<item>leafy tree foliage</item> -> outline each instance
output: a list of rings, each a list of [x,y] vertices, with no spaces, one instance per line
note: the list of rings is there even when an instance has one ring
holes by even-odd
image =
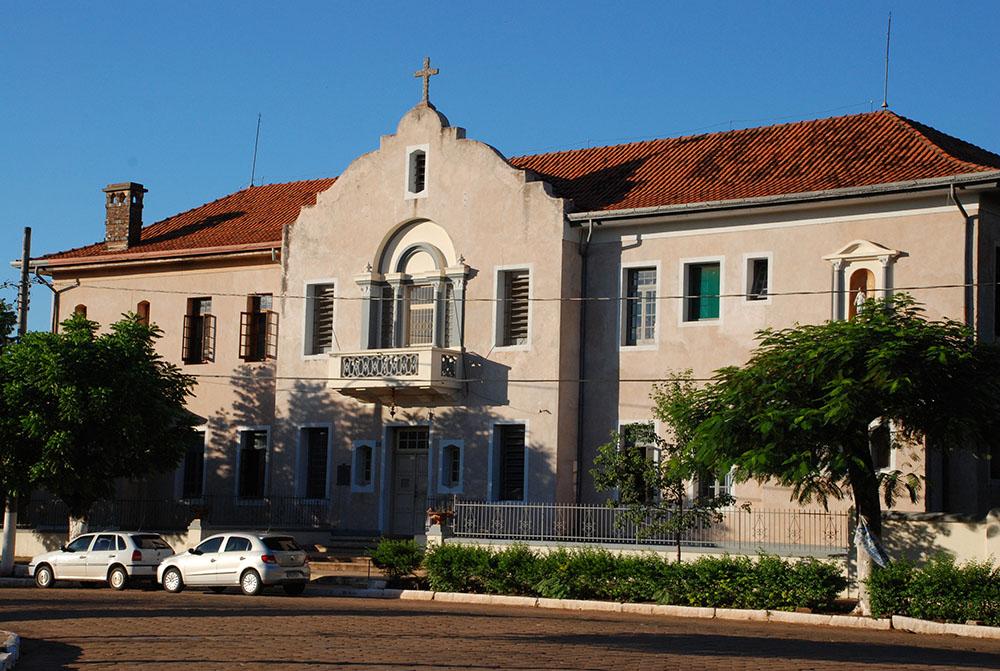
[[[15,310],[4,300],[0,298],[0,353],[6,344],[11,340],[17,320]]]
[[[688,483],[691,479],[708,476],[696,461],[689,459],[677,445],[667,443],[654,432],[653,424],[640,424],[625,425],[622,431],[612,433],[610,441],[599,447],[592,473],[597,490],[615,492],[616,503],[625,507],[623,520],[635,527],[640,538],[663,534],[673,535],[680,561],[682,534],[688,530],[721,521],[719,509],[734,503],[730,495],[696,497],[692,500],[687,494]]]
[[[868,300],[855,319],[760,332],[758,347],[744,366],[720,369],[712,382],[701,388],[685,380],[660,387],[654,394],[657,416],[674,428],[683,458],[714,470],[734,468],[736,480],[773,480],[790,487],[801,502],[851,496],[859,523],[865,523],[877,539],[881,534],[880,486],[888,503],[910,480],[902,473],[881,474],[875,464],[870,443],[871,429],[891,421],[906,443],[924,442],[932,449],[972,449],[983,453],[997,436],[1000,401],[1000,358],[996,347],[976,342],[970,330],[956,321],[929,321],[910,296],[896,296],[881,300]]]
[[[7,346],[0,357],[0,404],[5,409],[0,424],[0,486],[17,495],[40,486],[65,501],[73,517],[85,518],[93,502],[113,495],[115,478],[140,478],[176,467],[198,421],[184,406],[194,381],[155,352],[154,343],[161,333],[156,326],[142,324],[135,315],[129,315],[112,325],[107,333],[97,333],[97,324],[78,314],[64,322],[59,333],[36,332],[27,334],[20,342]]]

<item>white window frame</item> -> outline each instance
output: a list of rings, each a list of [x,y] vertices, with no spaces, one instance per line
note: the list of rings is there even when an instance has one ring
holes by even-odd
[[[376,451],[379,441],[370,439],[352,441],[351,472],[351,493],[373,493],[375,485],[377,467]],[[362,471],[359,466],[360,448],[367,447],[371,450],[371,475],[369,481],[364,484],[359,482],[358,474]]]
[[[895,422],[891,418],[888,422],[889,444],[889,463],[887,467],[877,469],[879,473],[889,473],[898,470],[897,457],[898,448],[894,446],[894,440],[898,430]],[[869,426],[869,436],[875,422],[881,423],[881,418],[873,421]],[[871,444],[869,439],[869,450],[871,450]]]
[[[339,350],[335,333],[338,312],[336,308],[338,291],[341,286],[336,278],[319,278],[306,281],[303,285],[303,294],[306,298],[303,313],[303,337],[302,360],[326,359]],[[310,354],[312,347],[312,332],[314,299],[313,295],[314,287],[320,285],[334,285],[334,340],[331,351],[326,353]]]
[[[643,419],[623,419],[619,418],[617,425],[617,429],[619,440],[617,448],[620,451],[623,446],[621,440],[624,426],[635,424],[644,424],[652,426],[652,430],[656,436],[660,436],[660,424],[659,420],[651,419],[647,418]],[[653,443],[653,463],[657,465],[660,463],[662,456],[662,451],[658,444]],[[655,496],[657,501],[662,500],[662,492],[656,492]],[[615,499],[618,500],[619,494],[618,488],[615,488],[614,493]]]
[[[234,496],[237,505],[263,505],[264,499],[268,497],[269,493],[271,462],[272,434],[271,425],[246,425],[236,427],[236,460],[234,481],[235,485]],[[261,431],[266,432],[265,461],[263,491],[261,498],[245,498],[240,496],[242,447],[243,440],[242,434],[246,432],[258,432]]]
[[[314,422],[312,423],[304,423],[297,425],[297,438],[295,472],[295,489],[297,497],[305,499],[307,488],[308,462],[308,444],[304,437],[307,429],[320,428],[327,429],[326,469],[325,478],[324,496],[320,499],[312,498],[305,500],[313,502],[320,502],[329,500],[331,496],[331,484],[333,449],[333,424],[326,422]]]
[[[533,302],[536,279],[533,263],[525,264],[507,264],[494,267],[494,288],[495,308],[493,312],[493,351],[530,351],[533,337]],[[503,345],[504,335],[504,292],[505,282],[500,281],[504,273],[513,271],[527,271],[529,276],[528,309],[528,323],[526,343],[518,345]]]
[[[735,492],[736,484],[734,477],[735,467],[732,467],[725,475],[723,480],[729,479],[730,483],[729,490],[729,495],[735,499]],[[697,476],[692,479],[689,497],[693,500],[697,498],[699,494],[701,486],[701,483]],[[716,477],[714,482],[718,482],[720,478]],[[728,505],[725,509],[732,509]]]
[[[429,190],[430,159],[429,144],[408,145],[405,150],[405,160],[403,174],[403,187],[404,199],[409,200],[427,198]],[[417,151],[423,151],[425,160],[425,167],[424,190],[417,192],[410,191],[410,178],[412,155]]]
[[[743,255],[744,278],[743,283],[743,302],[750,305],[761,304],[765,305],[771,303],[771,297],[773,274],[773,252],[756,252],[754,253],[748,253]],[[752,262],[756,260],[767,260],[767,293],[764,298],[754,299],[750,299],[750,293],[752,286]],[[720,317],[721,315],[721,302],[720,304]]]
[[[526,419],[518,420],[513,419],[490,422],[489,455],[487,469],[487,501],[502,501],[496,497],[496,490],[500,488],[497,479],[497,469],[496,462],[499,458],[499,451],[496,443],[498,435],[497,426],[523,425],[525,434],[524,443],[524,456],[523,497],[522,502],[529,502],[530,449],[530,422]]]
[[[464,463],[465,453],[464,440],[456,439],[438,439],[438,493],[447,494],[459,494],[463,492],[464,482]],[[445,453],[445,447],[454,446],[458,447],[459,453],[459,477],[457,483],[451,486],[446,485],[445,470],[446,466]]]
[[[663,295],[661,265],[659,260],[653,261],[642,261],[622,262],[619,277],[619,285],[618,294],[620,298],[618,306],[619,338],[619,350],[634,351],[650,351],[659,349],[660,337],[660,331],[662,320],[661,299]],[[652,343],[632,344],[627,344],[628,337],[628,311],[627,307],[628,291],[628,275],[633,269],[654,268],[656,277],[656,318],[654,326],[654,338]]]
[[[175,474],[175,485],[176,499],[196,503],[204,501],[207,484],[208,462],[210,439],[210,433],[209,426],[207,423],[193,428],[194,431],[203,433],[203,467],[201,488],[202,496],[194,498],[183,498],[184,474],[184,460],[182,460]]]
[[[725,314],[724,304],[725,290],[725,255],[720,256],[690,257],[679,259],[679,286],[681,290],[681,300],[679,300],[678,325],[683,328],[711,326],[718,326],[724,322]],[[706,264],[717,263],[719,267],[719,317],[714,319],[701,319],[691,321],[687,319],[687,307],[689,291],[688,282],[688,266]]]

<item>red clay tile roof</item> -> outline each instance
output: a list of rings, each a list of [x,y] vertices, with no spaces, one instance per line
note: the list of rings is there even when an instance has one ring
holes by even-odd
[[[517,167],[537,172],[562,197],[571,198],[576,212],[616,210],[785,195],[1000,170],[1000,156],[890,112],[876,112],[757,128],[513,158],[509,161]]]
[[[294,222],[303,206],[315,204],[317,194],[331,186],[336,178],[330,178],[250,187],[142,228],[140,243],[124,251],[108,252],[102,242],[42,257],[46,260],[93,257],[111,254],[132,254],[149,253],[278,242],[281,238],[283,226]]]
[[[532,170],[552,185],[557,196],[571,199],[574,212],[605,211],[787,195],[998,171],[1000,163],[998,155],[888,111],[876,112],[702,135],[673,138],[512,158],[513,167]],[[334,178],[249,188],[143,228],[140,244],[118,254],[152,253],[280,241],[282,226],[294,222],[302,206],[315,203],[316,194],[330,187]],[[48,256],[44,260],[85,258],[108,254],[102,242]]]

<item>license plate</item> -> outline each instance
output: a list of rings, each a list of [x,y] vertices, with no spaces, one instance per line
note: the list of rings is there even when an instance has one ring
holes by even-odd
[[[302,572],[298,571],[287,571],[286,573],[286,577],[293,577],[295,578],[302,577]]]

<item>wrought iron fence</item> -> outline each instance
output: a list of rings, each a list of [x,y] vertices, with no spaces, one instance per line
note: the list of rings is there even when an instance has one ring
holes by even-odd
[[[207,528],[298,529],[324,529],[332,526],[329,501],[294,497],[265,497],[253,499],[242,499],[231,497],[206,497],[198,500],[156,499],[119,499],[97,502],[88,512],[88,525],[94,529],[115,529],[174,531],[186,529],[193,519],[199,518]],[[24,528],[49,529],[66,529],[68,524],[68,508],[60,501],[54,498],[37,496],[19,505],[18,526]]]
[[[657,531],[626,514],[627,508],[597,505],[491,502],[457,500],[453,504],[453,531],[456,536],[493,540],[627,544],[654,546],[674,545],[678,539],[673,532]],[[721,521],[699,524],[680,533],[680,544],[694,548],[715,548],[726,551],[749,553],[762,551],[780,554],[798,553],[827,555],[846,551],[849,544],[849,516],[845,513],[835,513],[819,510],[749,510],[736,508],[720,511]]]

